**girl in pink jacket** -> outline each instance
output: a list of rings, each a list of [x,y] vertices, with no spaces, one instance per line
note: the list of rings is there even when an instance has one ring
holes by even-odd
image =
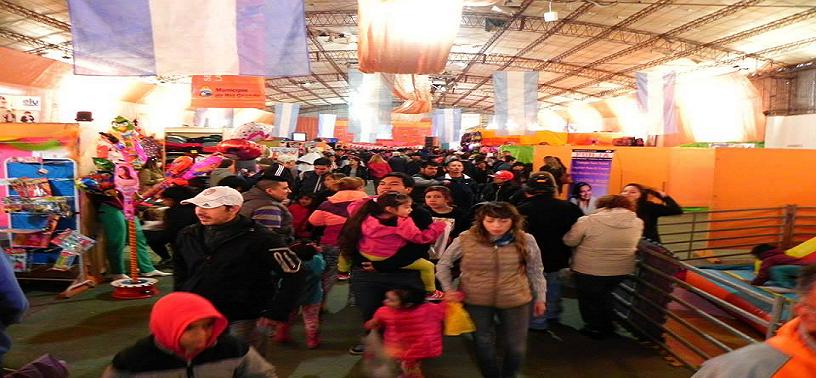
[[[394,193],[386,193],[365,202],[348,220],[343,229],[340,241],[341,253],[338,266],[338,270],[344,274],[350,270],[350,258],[352,251],[358,250],[362,256],[372,261],[382,261],[396,254],[398,250],[410,242],[420,244],[428,244],[434,242],[444,231],[446,226],[445,222],[433,222],[427,230],[420,230],[410,217],[412,200],[408,195]],[[418,259],[401,269],[418,270],[426,291],[430,300],[440,300],[443,294],[435,289],[434,264],[426,259]]]
[[[421,360],[438,357],[442,354],[442,339],[443,323],[445,315],[445,304],[439,304],[423,303],[422,295],[415,290],[403,289],[395,289],[387,292],[383,305],[375,313],[372,319],[365,323],[365,327],[372,330],[384,328],[384,343],[386,354],[390,357],[399,361],[403,372],[402,377],[419,378],[423,377],[420,364]]]

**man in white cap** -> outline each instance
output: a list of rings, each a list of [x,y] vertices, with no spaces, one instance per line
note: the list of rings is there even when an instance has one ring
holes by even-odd
[[[286,321],[297,300],[303,280],[301,262],[295,253],[289,249],[281,236],[269,231],[263,226],[246,217],[239,215],[244,199],[237,190],[224,186],[216,186],[205,190],[195,197],[180,203],[196,205],[195,212],[201,224],[190,225],[179,233],[176,244],[178,248],[174,259],[175,275],[174,289],[198,294],[210,300],[230,321],[229,333],[253,345],[261,354],[266,355],[269,328],[276,321]]]

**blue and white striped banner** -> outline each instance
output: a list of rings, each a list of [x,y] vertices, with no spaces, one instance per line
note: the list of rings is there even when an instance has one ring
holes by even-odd
[[[335,128],[336,123],[337,115],[333,114],[318,114],[318,137],[323,138],[334,138]]]
[[[275,108],[275,133],[277,137],[284,138],[291,138],[293,133],[296,129],[300,104],[290,103],[276,103]]]
[[[348,132],[354,135],[354,142],[375,143],[377,139],[393,139],[391,122],[392,100],[392,94],[390,89],[380,73],[370,74],[365,74],[355,69],[349,69],[348,73],[350,90],[349,103],[349,119]]]
[[[432,114],[432,135],[439,138],[439,143],[448,146],[458,146],[461,137],[462,109],[435,109]]]
[[[640,109],[646,114],[645,118],[648,122],[647,129],[649,135],[658,135],[673,134],[678,132],[677,120],[675,102],[675,94],[676,73],[672,71],[667,73],[659,72],[638,72],[635,74],[637,89],[637,98]]]
[[[303,0],[68,0],[74,51],[74,72],[79,75],[132,76],[168,75],[175,74],[281,76],[310,75]]]
[[[493,74],[495,122],[497,127],[497,135],[523,135],[536,126],[538,109],[537,94],[539,73],[535,71],[529,72],[498,71]]]

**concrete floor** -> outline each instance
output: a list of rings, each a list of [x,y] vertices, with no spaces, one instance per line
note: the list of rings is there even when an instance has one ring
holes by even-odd
[[[61,285],[27,283],[24,288],[31,302],[31,309],[22,323],[8,328],[14,344],[5,361],[7,367],[18,367],[44,353],[49,353],[68,363],[73,377],[98,377],[115,353],[147,334],[147,320],[151,306],[156,299],[124,301],[111,299],[111,286],[104,284],[67,300],[56,300],[55,296]],[[684,368],[671,366],[656,350],[627,337],[595,341],[582,336],[576,331],[581,325],[575,300],[565,299],[564,325],[556,326],[551,332],[533,333],[529,336],[528,356],[522,377],[688,377],[692,372]],[[364,377],[361,358],[347,354],[347,349],[359,339],[360,325],[359,315],[355,308],[346,306],[348,285],[340,283],[331,294],[329,302],[330,313],[324,316],[322,346],[314,351],[305,348],[301,327],[296,327],[294,334],[296,342],[291,345],[274,345],[270,351],[270,361],[276,366],[281,377]],[[424,371],[428,377],[478,377],[469,337],[459,337],[445,337],[444,356],[426,363]],[[164,294],[171,289],[172,277],[161,278],[160,287]]]

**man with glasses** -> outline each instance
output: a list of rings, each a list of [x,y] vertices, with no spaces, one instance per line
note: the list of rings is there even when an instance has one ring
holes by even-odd
[[[802,270],[796,290],[800,300],[793,308],[795,317],[780,328],[777,335],[763,342],[750,345],[705,362],[703,366],[693,377],[700,378],[739,377],[743,378],[786,377],[816,377],[816,265],[809,265]]]

